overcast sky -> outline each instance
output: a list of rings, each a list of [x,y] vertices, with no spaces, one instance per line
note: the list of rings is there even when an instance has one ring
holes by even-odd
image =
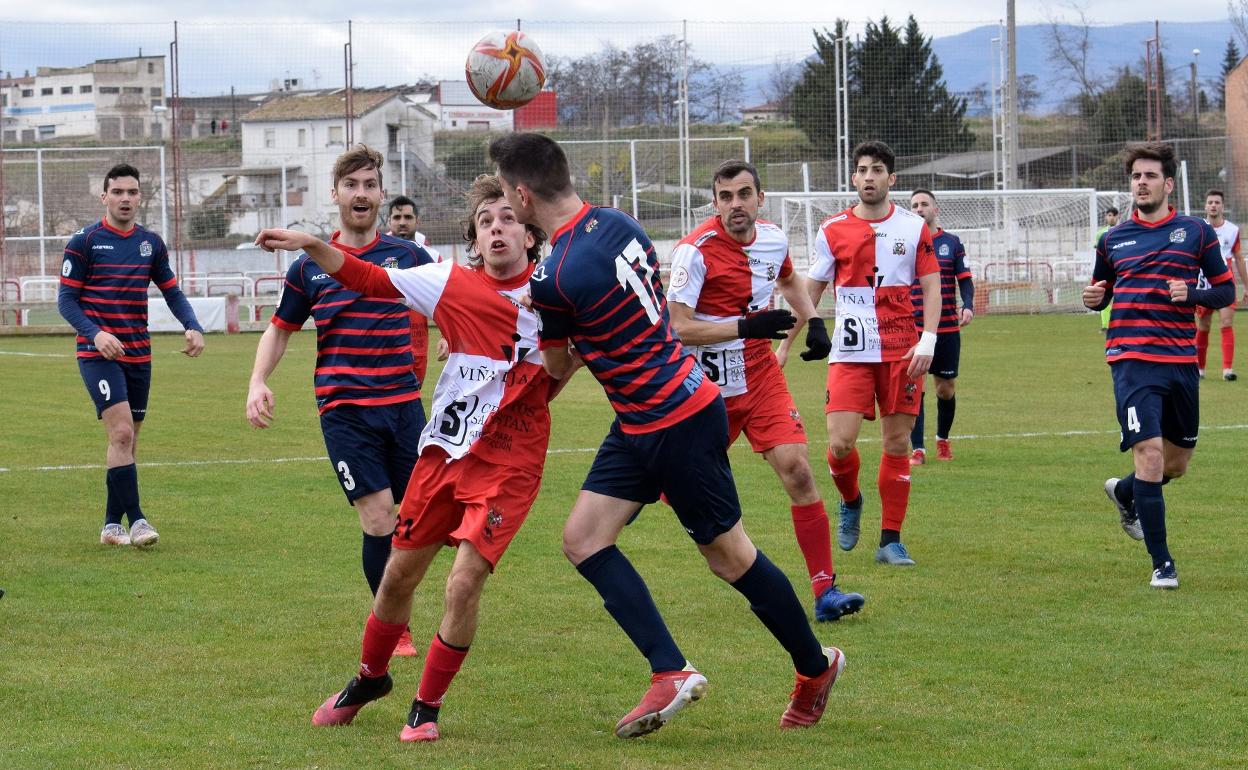
[[[139,0],[105,6],[97,0],[0,0],[0,19],[8,21],[82,21],[96,19],[141,21],[196,20],[246,21],[268,19],[340,20],[345,18],[378,20],[387,18],[438,21],[494,21],[518,18],[546,21],[652,21],[678,19],[739,22],[757,19],[827,23],[834,16],[879,18],[883,14],[901,18],[913,12],[920,22],[982,22],[1005,18],[1005,0],[963,0],[926,3],[880,0],[867,4],[819,3],[806,0],[645,0],[605,3],[600,0],[473,0],[458,3],[445,0],[377,0],[356,6],[333,0]],[[1109,23],[1146,20],[1199,21],[1226,19],[1227,0],[1190,0],[1178,4],[1171,0],[1088,0],[1080,3],[1091,21]],[[1042,22],[1048,13],[1071,16],[1070,3],[1027,0],[1017,3],[1019,23]],[[812,8],[827,9],[822,15]]]

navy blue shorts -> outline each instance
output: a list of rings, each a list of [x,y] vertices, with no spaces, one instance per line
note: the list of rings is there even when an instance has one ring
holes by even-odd
[[[140,422],[145,418],[148,406],[151,377],[151,362],[137,363],[125,363],[99,358],[83,358],[78,361],[81,376],[95,405],[98,420],[104,410],[122,402],[128,402],[133,421]]]
[[[938,334],[933,358],[929,370],[929,374],[946,379],[957,379],[960,357],[960,332],[948,332]]]
[[[728,458],[728,422],[724,400],[719,397],[695,414],[667,428],[644,434],[627,434],[622,431],[617,417],[597,454],[582,489],[615,498],[647,504],[657,501],[662,493],[675,511],[682,525],[696,543],[705,545],[733,527],[741,519],[741,510]]]
[[[330,460],[343,491],[349,501],[389,488],[396,502],[402,499],[418,455],[419,440],[426,421],[422,403],[416,400],[378,406],[342,405],[329,409],[320,416],[322,432]]]
[[[1126,451],[1138,442],[1159,436],[1181,448],[1193,448],[1197,444],[1199,420],[1199,380],[1196,364],[1161,363],[1131,359],[1121,359],[1110,364],[1121,436],[1120,451]]]

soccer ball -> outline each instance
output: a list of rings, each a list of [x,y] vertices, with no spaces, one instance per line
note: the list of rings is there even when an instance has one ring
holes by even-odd
[[[515,109],[531,101],[541,90],[545,81],[545,65],[542,53],[530,37],[518,31],[495,31],[488,34],[475,44],[468,56],[465,68],[468,84],[473,93],[483,104],[502,110]]]

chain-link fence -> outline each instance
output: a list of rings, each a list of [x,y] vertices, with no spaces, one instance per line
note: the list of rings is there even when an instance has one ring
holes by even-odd
[[[361,22],[42,24],[8,21],[0,26],[0,223],[0,279],[54,275],[64,238],[102,214],[97,192],[104,170],[123,159],[140,166],[146,203],[141,220],[167,238],[183,275],[246,274],[253,282],[282,270],[282,260],[244,247],[261,227],[287,224],[328,236],[338,217],[330,197],[332,161],[354,140],[383,151],[386,192],[416,199],[423,233],[446,254],[461,252],[462,189],[486,170],[489,138],[513,128],[542,130],[563,142],[583,197],[629,211],[662,243],[679,238],[709,201],[711,172],[727,157],[748,158],[759,167],[765,190],[815,198],[848,189],[846,149],[864,138],[884,138],[897,152],[898,189],[931,188],[942,197],[1000,190],[1006,177],[1003,141],[1007,117],[1016,122],[1020,142],[1013,159],[1018,189],[1123,190],[1122,139],[1142,138],[1129,97],[1138,91],[1127,66],[1096,98],[1023,73],[1016,112],[1004,102],[1002,29],[997,22],[950,24],[855,20],[822,24],[751,22],[518,22],[546,55],[547,91],[526,108],[504,113],[477,103],[463,83],[463,62],[472,44],[491,28],[515,28],[515,19],[493,23]],[[1186,197],[1199,212],[1205,188],[1225,189],[1232,218],[1240,196],[1230,170],[1221,108],[1184,91],[1181,64],[1176,64],[1164,125],[1185,165]],[[982,249],[1005,255],[1006,229]],[[1066,258],[1087,247],[1082,234],[1071,237]],[[1024,65],[1037,52],[1019,49]]]

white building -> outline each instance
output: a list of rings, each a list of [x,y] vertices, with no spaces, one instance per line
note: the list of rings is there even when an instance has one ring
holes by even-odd
[[[193,193],[209,198],[228,195],[226,209],[235,212],[229,228],[232,232],[253,233],[265,227],[299,224],[308,229],[331,231],[338,226],[338,210],[331,200],[333,163],[346,148],[345,92],[338,90],[303,92],[275,98],[241,117],[242,137],[242,169],[222,170],[223,182],[213,191],[207,179],[192,180]],[[361,90],[353,93],[354,139],[379,151],[384,155],[383,183],[390,197],[404,189],[403,173],[413,180],[418,170],[428,171],[434,164],[433,135],[436,119],[429,111],[407,99],[400,89]],[[285,189],[281,184],[285,167]],[[286,202],[283,222],[283,195]]]
[[[431,93],[425,106],[437,117],[439,130],[472,130],[509,131],[513,129],[513,121],[514,111],[494,109],[483,104],[473,95],[466,81],[440,81]]]
[[[5,143],[45,141],[63,137],[90,137],[103,141],[151,139],[159,141],[165,135],[165,69],[164,56],[142,56],[118,59],[104,59],[79,67],[65,68],[39,67],[34,76],[0,77],[0,122]]]

